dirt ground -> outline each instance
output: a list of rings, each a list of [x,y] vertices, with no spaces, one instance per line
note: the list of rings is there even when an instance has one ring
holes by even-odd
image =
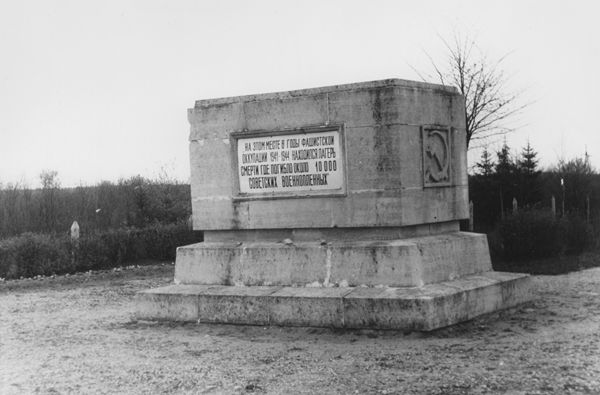
[[[134,309],[133,296],[138,290],[165,285],[172,281],[173,266],[169,264],[122,270],[34,280],[5,281],[0,283],[0,393],[261,393],[280,394],[299,393],[322,394],[374,393],[383,394],[475,394],[600,393],[600,267],[560,276],[538,276],[534,278],[536,300],[525,305],[430,333],[407,333],[380,331],[336,331],[327,329],[263,327],[136,322],[132,317]]]

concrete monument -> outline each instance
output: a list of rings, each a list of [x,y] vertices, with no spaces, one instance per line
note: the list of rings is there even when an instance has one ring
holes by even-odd
[[[430,330],[520,303],[528,299],[529,278],[525,275],[492,271],[486,235],[459,232],[459,220],[469,217],[466,159],[464,100],[452,87],[393,79],[295,91],[198,101],[189,111],[193,222],[195,229],[204,231],[204,242],[178,248],[174,285],[138,293],[138,318],[224,323]]]

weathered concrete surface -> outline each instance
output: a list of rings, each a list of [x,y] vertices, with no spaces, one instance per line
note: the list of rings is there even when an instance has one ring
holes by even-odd
[[[350,328],[370,328],[427,331],[473,318],[479,315],[506,308],[530,300],[529,287],[530,279],[528,275],[510,273],[486,272],[477,275],[467,276],[457,280],[411,288],[397,288],[339,287],[335,288],[285,287],[246,287],[203,285],[173,285],[137,294],[138,303],[146,307],[137,311],[137,318],[147,320],[167,320],[220,323],[241,323],[253,325],[275,325]],[[178,308],[163,309],[166,304]],[[197,315],[189,313],[198,311]],[[189,297],[195,294],[196,298]]]
[[[216,286],[212,286],[198,292],[198,315],[196,319],[201,322],[214,323],[221,323],[225,322],[233,324],[262,325],[268,325],[270,321],[269,317],[268,300],[263,297],[273,293],[278,287],[263,287],[259,286],[251,287],[238,287],[232,286],[226,287]]]
[[[194,321],[198,315],[198,297],[199,293],[197,287],[183,285],[176,288],[157,288],[144,291],[143,297],[137,297],[136,309],[139,316],[152,316],[156,319],[161,320],[190,321]]]
[[[397,329],[431,330],[471,319],[479,315],[507,308],[531,299],[530,290],[530,279],[527,275],[501,272],[487,272],[479,275],[467,276],[458,280],[433,284],[419,288],[360,288],[343,298],[346,326],[359,328],[370,327],[385,329]]]
[[[204,231],[204,242],[230,242],[234,243],[261,242],[280,242],[288,238],[293,242],[303,242],[372,241],[393,240],[436,235],[460,231],[458,221],[451,221],[402,227],[336,228],[262,229],[229,230],[219,231]]]
[[[343,297],[352,292],[352,288],[322,288],[286,287],[278,290],[268,296],[268,300],[269,323],[273,325],[294,326],[311,326],[315,327],[328,326],[343,327],[344,315]]]
[[[187,113],[191,124],[190,143],[192,202],[195,229],[203,230],[377,227],[385,226],[396,227],[452,221],[468,218],[464,110],[463,99],[454,88],[392,79],[388,80],[277,93],[200,101]],[[340,125],[344,136],[346,196],[298,198],[267,200],[261,199],[239,200],[234,194],[238,180],[233,164],[235,140],[231,134],[243,135],[257,131],[284,131],[306,126]],[[423,188],[423,153],[421,129],[422,125],[440,125],[451,128],[451,185],[443,188]]]
[[[527,276],[493,273],[485,235],[459,232],[458,221],[468,218],[468,199],[464,99],[455,88],[393,79],[286,92],[198,101],[187,113],[190,124],[191,191],[194,228],[205,232],[205,242],[178,248],[175,272],[175,286],[139,294],[140,318],[262,325],[287,325],[432,330],[527,300],[528,284]],[[309,177],[309,182],[292,182],[289,177]],[[323,177],[314,185],[311,176],[330,177],[330,184]],[[290,163],[305,166],[287,170]],[[317,138],[331,139],[321,144]],[[326,148],[308,148],[323,144]]]
[[[205,242],[178,248],[175,281],[182,284],[212,284],[250,286],[262,285],[301,286],[312,285],[389,286],[396,287],[421,285],[456,279],[463,276],[492,270],[487,243],[486,235],[461,232],[455,232],[430,236],[392,240],[332,242],[294,242],[290,240],[286,242]]]

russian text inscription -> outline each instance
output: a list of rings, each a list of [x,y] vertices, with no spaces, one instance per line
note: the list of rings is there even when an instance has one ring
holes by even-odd
[[[240,136],[237,140],[237,172],[239,179],[239,189],[240,195],[298,195],[332,193],[342,192],[344,187],[344,169],[341,136],[339,129],[324,131],[315,131],[295,133],[272,133],[247,137]]]

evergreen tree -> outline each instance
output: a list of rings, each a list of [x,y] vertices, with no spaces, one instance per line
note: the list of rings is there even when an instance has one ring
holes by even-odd
[[[505,176],[509,176],[513,175],[515,169],[515,165],[513,160],[510,154],[510,149],[505,140],[501,149],[496,153],[497,157],[497,162],[495,165],[495,170],[498,175]]]
[[[497,184],[494,173],[495,165],[492,155],[485,146],[482,152],[480,161],[475,164],[475,172],[477,173],[469,178],[469,197],[474,203],[475,230],[480,231],[485,231],[491,229],[496,221],[500,212],[500,208],[498,202]]]
[[[532,205],[540,201],[541,197],[541,193],[539,177],[541,173],[537,168],[539,160],[537,158],[538,153],[534,150],[529,141],[522,151],[520,157],[517,161],[516,168],[518,175],[517,179],[518,181],[518,195],[517,199],[521,205]]]
[[[538,153],[531,146],[529,140],[526,146],[522,150],[521,154],[521,158],[517,160],[517,166],[519,171],[524,174],[531,176],[539,174],[538,167],[539,160],[537,158]]]
[[[500,204],[501,215],[503,216],[505,211],[508,207],[507,204],[512,201],[512,198],[515,197],[515,184],[516,166],[510,154],[510,149],[505,140],[503,146],[497,153],[497,162],[495,165],[495,174],[497,182]]]
[[[481,155],[481,160],[475,164],[477,170],[477,174],[485,177],[493,175],[494,169],[494,162],[490,153],[485,146]]]

